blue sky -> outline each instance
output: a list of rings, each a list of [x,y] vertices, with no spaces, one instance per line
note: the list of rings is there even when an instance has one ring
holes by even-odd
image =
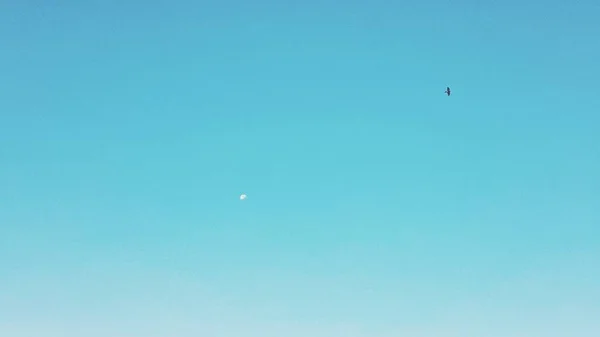
[[[298,4],[263,1],[103,1],[2,1],[0,10],[0,335],[10,337],[308,336],[381,337],[505,337],[597,336],[600,326],[600,101],[598,97],[600,5],[592,0],[531,2],[427,1],[411,5],[378,0],[361,2],[305,1]],[[451,98],[444,95],[446,85],[454,89]],[[248,193],[248,200],[238,201],[239,193]]]

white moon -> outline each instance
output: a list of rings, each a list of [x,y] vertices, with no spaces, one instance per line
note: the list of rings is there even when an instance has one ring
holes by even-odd
[[[241,194],[239,198],[241,200],[245,200],[247,197],[247,195],[245,194]]]

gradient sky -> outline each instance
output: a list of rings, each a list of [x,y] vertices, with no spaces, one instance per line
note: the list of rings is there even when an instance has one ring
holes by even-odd
[[[600,7],[599,1],[351,1],[311,0],[292,3],[283,1],[27,1],[0,1],[0,331],[2,337],[439,337],[596,337],[600,332]],[[446,85],[454,89],[451,98],[444,94]]]

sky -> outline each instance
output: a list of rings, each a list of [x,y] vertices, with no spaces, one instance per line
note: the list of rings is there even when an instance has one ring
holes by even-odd
[[[300,2],[223,0],[219,1],[2,1],[0,7],[0,333],[4,337],[304,337],[519,337],[598,336],[600,325],[600,103],[598,96],[600,72],[600,4],[596,1],[365,1],[308,0]],[[453,89],[450,98],[443,93],[447,85]]]

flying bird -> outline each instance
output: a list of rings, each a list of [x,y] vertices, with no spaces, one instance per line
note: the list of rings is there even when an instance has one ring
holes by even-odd
[[[451,91],[449,87],[447,87],[445,93],[448,95],[446,96],[450,96],[451,95]]]

